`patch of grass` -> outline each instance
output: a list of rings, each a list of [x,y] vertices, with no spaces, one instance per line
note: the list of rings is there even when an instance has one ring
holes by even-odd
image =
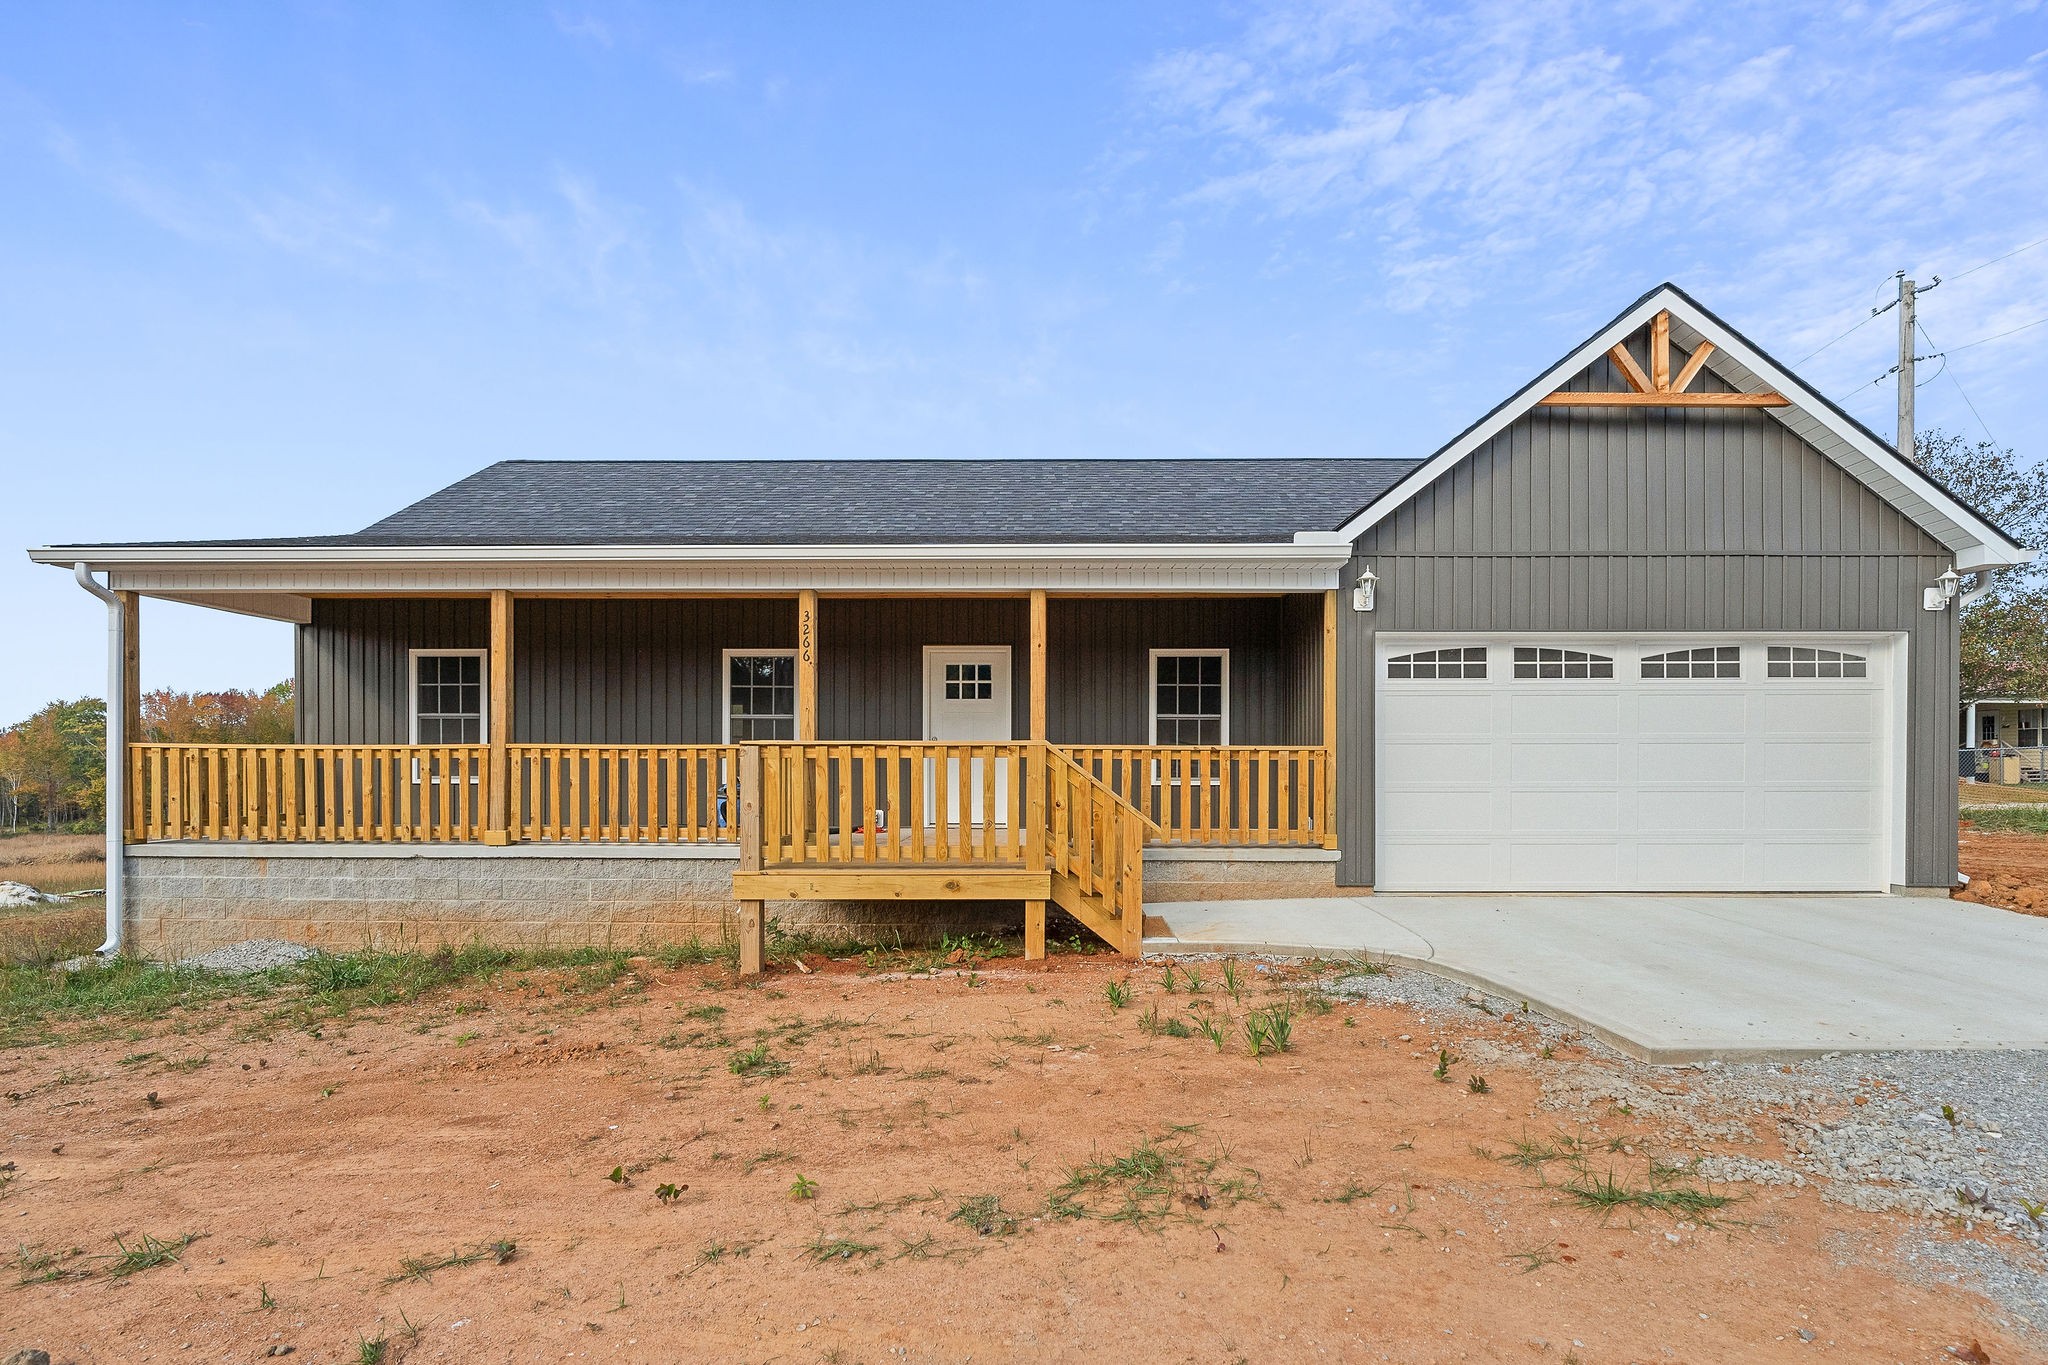
[[[1509,1260],[1520,1263],[1524,1274],[1531,1273],[1558,1262],[1558,1257],[1548,1249],[1538,1248],[1511,1254]]]
[[[1226,959],[1221,970],[1225,990],[1234,1003],[1242,1004],[1242,984],[1235,961]]]
[[[1015,1231],[1018,1225],[1017,1219],[1002,1208],[998,1195],[989,1194],[963,1198],[947,1220],[968,1226],[982,1236],[1005,1235]]]
[[[1205,1013],[1197,1017],[1195,1027],[1202,1035],[1210,1040],[1218,1053],[1222,1052],[1226,1046],[1227,1034],[1221,1023],[1214,1017]]]
[[[727,1065],[730,1072],[743,1078],[770,1078],[785,1075],[789,1070],[789,1064],[772,1058],[766,1043],[758,1043],[753,1047],[740,1052],[728,1059]]]
[[[1139,1017],[1138,1023],[1141,1031],[1151,1036],[1163,1036],[1177,1038],[1187,1038],[1195,1035],[1196,1030],[1180,1018],[1173,1016],[1160,1016],[1158,1005],[1150,1005]]]
[[[1319,1202],[1344,1205],[1349,1205],[1360,1200],[1370,1198],[1380,1190],[1381,1185],[1362,1186],[1353,1181],[1348,1180],[1335,1194],[1321,1198]]]
[[[1975,829],[1986,832],[2017,833],[2041,835],[2048,834],[2048,806],[1979,809],[1966,809],[1963,819]]]
[[[1257,1058],[1269,1053],[1285,1053],[1291,1045],[1292,1007],[1284,1002],[1266,1009],[1250,1011],[1244,1023],[1244,1027],[1249,1055]]]
[[[400,1260],[400,1271],[382,1282],[387,1285],[405,1282],[424,1282],[439,1270],[476,1264],[488,1259],[497,1265],[505,1265],[517,1254],[517,1244],[508,1238],[478,1245],[466,1251],[452,1252],[445,1256],[407,1257]]]
[[[1103,989],[1103,996],[1113,1010],[1120,1010],[1128,1004],[1130,997],[1129,985],[1124,980],[1113,980],[1106,983]]]
[[[381,1334],[375,1338],[364,1338],[359,1335],[355,1365],[384,1365],[388,1358],[388,1339]]]
[[[177,1263],[183,1252],[199,1235],[189,1233],[170,1241],[164,1241],[145,1232],[132,1247],[117,1236],[115,1240],[117,1249],[107,1270],[109,1278],[122,1279],[155,1267]]]
[[[1069,1169],[1065,1181],[1047,1197],[1048,1215],[1056,1219],[1096,1219],[1152,1229],[1171,1217],[1193,1217],[1219,1203],[1230,1204],[1263,1198],[1259,1174],[1249,1168],[1233,1167],[1226,1174],[1224,1154],[1198,1155],[1185,1139],[1192,1130],[1171,1130],[1165,1139],[1144,1138],[1118,1157],[1098,1158]]]
[[[660,944],[651,955],[664,969],[675,970],[685,966],[719,963],[738,964],[738,943],[707,943],[695,935],[681,941]]]
[[[858,1257],[867,1257],[876,1254],[880,1249],[878,1245],[865,1243],[846,1237],[827,1238],[821,1235],[804,1245],[803,1252],[813,1263],[822,1264],[851,1262]]]
[[[1711,1223],[1710,1215],[1734,1202],[1734,1197],[1715,1194],[1683,1181],[1671,1168],[1653,1164],[1647,1182],[1635,1186],[1618,1177],[1612,1170],[1598,1175],[1582,1170],[1558,1188],[1579,1207],[1607,1212],[1623,1208],[1677,1214],[1704,1223]]]

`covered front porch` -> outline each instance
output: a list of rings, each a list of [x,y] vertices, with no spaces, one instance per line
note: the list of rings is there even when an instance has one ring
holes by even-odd
[[[132,744],[128,749],[125,833],[130,844],[455,846],[516,851],[671,847],[680,855],[730,855],[744,947],[758,943],[763,901],[992,899],[1025,902],[1028,948],[1041,949],[1048,900],[1125,953],[1139,951],[1147,848],[1334,857],[1335,593],[1110,594],[1030,590],[952,595],[831,592],[577,595],[499,590],[430,596],[309,595],[297,621],[298,743],[277,746]]]

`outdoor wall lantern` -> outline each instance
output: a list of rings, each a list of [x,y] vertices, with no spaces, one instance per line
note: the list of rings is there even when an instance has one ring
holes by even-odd
[[[1951,565],[1937,580],[1936,585],[1923,589],[1923,609],[1930,611],[1940,611],[1945,609],[1958,593],[1962,578]]]
[[[1362,571],[1353,588],[1352,599],[1353,610],[1359,612],[1369,612],[1374,611],[1377,577],[1369,567]]]

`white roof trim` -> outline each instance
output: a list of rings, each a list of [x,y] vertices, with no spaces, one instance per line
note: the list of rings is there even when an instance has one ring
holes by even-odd
[[[29,552],[35,562],[69,566],[80,561],[108,574],[114,586],[155,596],[209,594],[217,604],[248,611],[256,594],[278,595],[269,610],[286,609],[284,594],[408,591],[472,592],[498,588],[537,592],[611,591],[632,592],[862,591],[877,590],[927,592],[1053,590],[1232,592],[1322,591],[1333,587],[1351,552],[1348,541],[1320,543],[758,546],[67,546],[42,547]]]
[[[1694,336],[1711,340],[1717,349],[1706,365],[1744,392],[1775,390],[1793,403],[1790,409],[1765,409],[1953,551],[1958,571],[1966,572],[2029,563],[2037,552],[2019,546],[1929,480],[1915,465],[1837,414],[1820,396],[1668,285],[1653,292],[1531,384],[1521,394],[1418,467],[1340,529],[1340,536],[1350,542],[1393,513],[1429,484],[1537,406],[1538,402],[1648,323],[1660,311],[1667,311]]]

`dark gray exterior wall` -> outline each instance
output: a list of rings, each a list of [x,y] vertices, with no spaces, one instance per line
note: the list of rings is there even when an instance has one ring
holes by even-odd
[[[1048,604],[1048,739],[1057,744],[1149,744],[1150,688],[1149,658],[1151,649],[1229,648],[1229,740],[1235,744],[1272,745],[1301,742],[1288,738],[1294,678],[1288,665],[1288,620],[1281,597],[1134,599],[1052,599]]]
[[[722,665],[724,649],[795,647],[796,603],[787,599],[611,600],[531,599],[514,603],[514,737],[532,743],[661,744],[717,742],[722,736],[724,693]]]
[[[714,743],[720,738],[723,701],[721,661],[724,648],[793,648],[796,634],[795,602],[775,599],[614,600],[527,599],[516,602],[514,624],[514,739],[538,743]],[[298,738],[306,743],[405,743],[409,740],[408,650],[488,647],[488,604],[478,600],[389,600],[315,600],[312,622],[297,632]]]
[[[487,647],[489,630],[487,605],[484,601],[405,598],[376,600],[324,599],[314,601],[312,623],[298,628],[295,644],[295,736],[300,743],[347,744],[401,744],[409,741],[408,650],[414,648],[470,649]]]
[[[795,602],[784,599],[523,599],[516,603],[514,627],[514,739],[538,743],[701,743],[720,739],[723,701],[722,650],[794,646]],[[1231,738],[1245,744],[1316,744],[1320,713],[1320,599],[1307,595],[1287,598],[1052,599],[1048,611],[1049,734],[1058,743],[1138,744],[1148,742],[1148,651],[1154,647],[1231,649]],[[922,735],[923,646],[1006,644],[1012,649],[1013,734],[1029,732],[1028,602],[1020,598],[824,599],[819,605],[819,735],[825,741],[915,740]],[[408,737],[407,652],[414,648],[484,648],[488,643],[487,604],[477,600],[322,600],[298,635],[299,739],[309,743],[405,743]]]
[[[923,739],[923,647],[927,645],[1010,645],[1012,654],[1012,735],[1018,738],[1029,733],[1028,666],[1029,602],[1016,598],[952,599],[824,599],[819,605],[819,738],[823,741],[913,741]]]
[[[1909,885],[1952,886],[1957,866],[1952,738],[1956,700],[1956,613],[1923,611],[1920,594],[1953,560],[1946,549],[1834,464],[1760,411],[1539,409],[1517,421],[1359,539],[1344,578],[1344,609],[1339,612],[1340,691],[1338,752],[1341,885],[1370,886],[1374,877],[1374,651],[1377,631],[1566,632],[1815,630],[1903,632],[1908,638],[1907,875]],[[1377,609],[1368,615],[1349,610],[1348,589],[1368,564],[1379,577]],[[1593,388],[1618,388],[1603,358]]]

